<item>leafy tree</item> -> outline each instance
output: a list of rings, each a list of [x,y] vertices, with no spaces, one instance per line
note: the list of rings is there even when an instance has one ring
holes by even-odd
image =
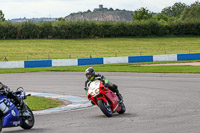
[[[53,27],[51,22],[44,22],[42,23],[41,24],[41,28],[40,26],[41,32],[41,37],[43,38],[47,38],[47,39],[52,37],[53,35]]]
[[[89,12],[91,12],[91,10],[86,11]]]
[[[168,22],[169,20],[169,16],[168,16],[165,14],[159,13],[154,16],[153,17],[154,19],[160,21],[164,21]]]
[[[134,10],[134,14],[132,14],[133,18],[133,22],[135,20],[140,20],[138,21],[142,20],[146,20],[152,18],[153,15],[154,14],[147,9],[142,7],[142,8],[139,9],[135,11]]]
[[[0,21],[5,21],[4,15],[1,9],[0,11]]]
[[[192,20],[190,19],[196,20],[200,20],[200,2],[196,1],[195,3],[191,4],[192,5],[186,8],[185,9],[181,15],[181,20]]]
[[[8,22],[10,21],[5,21],[4,23],[4,27],[6,31],[4,34],[5,34],[5,39],[14,39],[18,38],[18,30],[19,28],[17,24],[16,23]]]
[[[164,8],[161,13],[165,14],[172,17],[178,17],[179,18],[181,14],[187,6],[185,3],[177,2],[179,3],[175,3],[173,6]]]
[[[65,18],[59,17],[61,18],[56,19],[59,21],[66,21]]]
[[[58,21],[58,23],[57,21],[53,27],[55,31],[54,32],[54,36],[52,37],[57,38],[63,39],[72,37],[71,32],[73,30],[71,24],[74,22],[64,21]]]
[[[109,11],[114,11],[113,8],[110,8]]]
[[[20,29],[21,38],[24,39],[28,39],[39,38],[40,32],[39,27],[36,23],[30,22],[24,22],[20,24],[20,27],[21,31]]]
[[[191,4],[190,8],[191,6],[192,8],[195,7],[199,7],[200,6],[200,2],[199,1],[195,1],[195,3]]]

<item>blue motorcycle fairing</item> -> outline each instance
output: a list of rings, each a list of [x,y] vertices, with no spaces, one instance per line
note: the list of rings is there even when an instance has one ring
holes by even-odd
[[[0,93],[0,100],[4,100],[4,102],[7,106],[9,109],[4,115],[3,113],[3,127],[10,127],[22,125],[22,121],[20,117],[19,119],[19,112],[17,108],[7,97],[8,96],[1,95]]]

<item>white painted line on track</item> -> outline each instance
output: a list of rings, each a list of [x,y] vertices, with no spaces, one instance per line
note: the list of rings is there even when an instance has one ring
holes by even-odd
[[[86,107],[92,106],[91,102],[85,97],[86,98],[81,97],[66,95],[53,94],[47,93],[40,93],[32,92],[28,92],[28,94],[31,94],[33,96],[43,97],[57,99],[62,100],[71,101],[72,103],[65,106],[59,107],[43,110],[37,111],[33,111],[34,114],[44,114],[49,113],[62,111],[66,111],[71,110],[78,109]]]

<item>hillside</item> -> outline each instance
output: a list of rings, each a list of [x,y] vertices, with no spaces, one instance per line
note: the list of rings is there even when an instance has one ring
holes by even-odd
[[[99,8],[96,8],[92,11],[89,10],[85,12],[72,13],[64,18],[67,20],[72,21],[82,20],[99,21],[132,21],[132,15],[130,15],[134,12],[133,11],[121,10],[118,9],[114,10],[111,8],[109,9],[105,8],[104,9],[102,5],[99,5]]]

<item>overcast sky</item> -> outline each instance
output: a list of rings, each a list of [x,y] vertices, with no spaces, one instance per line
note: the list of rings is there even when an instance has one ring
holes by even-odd
[[[64,17],[72,13],[80,11],[87,11],[89,8],[91,11],[95,8],[98,8],[99,4],[103,4],[103,6],[107,8],[120,9],[132,10],[133,11],[138,9],[142,7],[145,7],[151,11],[156,12],[161,12],[162,9],[166,7],[171,6],[177,2],[181,2],[189,5],[197,0],[143,0],[0,0],[0,10],[2,10],[4,14],[6,19],[21,18],[25,17],[28,18],[32,18],[49,17],[53,18]]]

